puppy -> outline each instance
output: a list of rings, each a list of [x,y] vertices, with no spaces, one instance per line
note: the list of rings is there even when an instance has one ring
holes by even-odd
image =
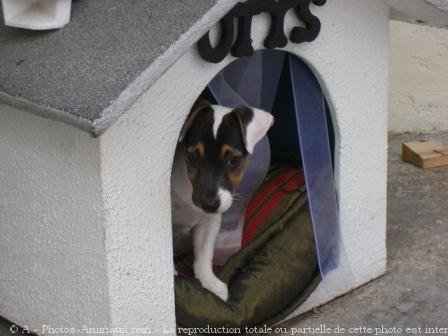
[[[231,207],[233,199],[233,194],[241,180],[246,166],[255,146],[265,135],[273,122],[272,115],[264,111],[243,106],[233,109],[207,103],[202,101],[196,104],[186,121],[179,137],[179,142],[174,159],[171,186],[174,251],[176,255],[186,251],[193,241],[194,262],[193,267],[195,275],[199,280],[202,286],[215,294],[223,300],[227,302],[228,294],[227,285],[218,279],[213,272],[212,264],[215,242],[221,226],[221,214]]]

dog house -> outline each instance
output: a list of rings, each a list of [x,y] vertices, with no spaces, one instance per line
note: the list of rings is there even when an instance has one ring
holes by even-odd
[[[301,74],[315,80],[317,91],[312,89],[308,100],[304,85],[290,91],[302,95],[299,101],[317,101],[311,94],[320,92],[320,113],[311,114],[315,109],[300,110],[302,122],[297,126],[301,134],[309,133],[301,147],[310,145],[310,136],[316,135],[316,147],[322,138],[319,129],[302,128],[315,115],[325,116],[334,131],[334,145],[322,142],[332,150],[331,171],[332,199],[333,215],[337,216],[338,261],[326,269],[323,280],[289,316],[295,316],[335,298],[383,274],[386,269],[386,167],[388,68],[388,22],[390,17],[439,25],[448,25],[446,1],[405,0],[267,1],[262,5],[250,0],[241,4],[236,1],[137,1],[131,5],[112,1],[73,1],[71,22],[61,30],[43,33],[27,31],[1,26],[0,34],[0,316],[42,334],[42,326],[139,328],[135,333],[151,330],[155,334],[174,333],[176,324],[174,292],[170,192],[170,177],[174,153],[181,128],[196,99],[219,78],[227,66],[266,53],[287,58],[291,77],[301,83]],[[253,78],[254,83],[268,79]]]

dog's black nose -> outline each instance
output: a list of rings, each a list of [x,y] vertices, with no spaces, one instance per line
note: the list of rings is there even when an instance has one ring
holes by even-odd
[[[220,201],[216,194],[216,192],[210,191],[208,191],[203,194],[201,198],[201,206],[204,211],[208,212],[213,213],[217,211],[220,205]]]

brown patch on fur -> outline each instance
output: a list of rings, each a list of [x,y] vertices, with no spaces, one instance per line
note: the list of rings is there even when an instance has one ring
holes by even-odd
[[[243,153],[231,146],[226,144],[224,144],[221,149],[221,151],[220,156],[221,160],[225,160],[226,157],[231,154],[232,155],[243,157]]]
[[[194,180],[197,174],[197,169],[195,168],[188,167],[187,170],[187,175],[191,183],[194,184]]]
[[[246,168],[248,162],[249,156],[242,153],[237,149],[236,149],[231,146],[224,144],[221,149],[221,153],[220,154],[221,160],[225,161],[230,155],[234,155],[241,158],[241,162],[239,166],[235,169],[227,172],[225,176],[223,186],[232,191],[236,189],[240,182],[243,176],[244,169]]]
[[[201,158],[203,158],[205,151],[205,147],[203,143],[201,142],[200,142],[196,144],[187,148],[187,152],[193,153],[194,152],[198,153]]]
[[[243,157],[242,162],[240,166],[237,170],[231,171],[226,174],[226,180],[227,178],[229,184],[230,190],[235,190],[241,181],[245,167],[247,166],[248,160],[248,156],[244,156],[246,157]]]
[[[196,144],[187,148],[186,152],[186,156],[189,153],[196,153],[201,157],[199,158],[203,158],[205,150],[204,143],[200,142]],[[197,168],[190,166],[187,162],[187,174],[189,179],[192,184],[194,183],[194,180],[197,174],[198,169]]]

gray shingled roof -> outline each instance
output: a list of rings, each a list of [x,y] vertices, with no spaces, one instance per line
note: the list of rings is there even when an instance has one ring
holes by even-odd
[[[12,28],[0,24],[0,100],[15,104],[23,104],[39,113],[48,114],[94,132],[93,127],[102,127],[91,123],[105,117],[105,110],[109,109],[108,114],[119,114],[123,111],[111,111],[110,107],[132,82],[175,42],[215,5],[220,2],[216,0],[79,0],[73,2],[71,23],[60,30],[41,32],[36,32]],[[115,108],[124,110],[135,101],[135,97],[127,97]],[[221,5],[218,12],[224,14],[236,2],[225,0],[227,4]],[[207,30],[209,24],[198,28],[194,37],[198,38]],[[128,92],[128,96],[132,96],[134,92]],[[218,20],[219,16],[209,18]]]
[[[71,23],[60,30],[41,32],[34,32],[6,27],[0,23],[0,101],[55,119],[62,120],[94,134],[100,134],[134,103],[137,98],[158,79],[160,75],[198,39],[239,0],[73,0]],[[440,23],[447,19],[443,10],[448,8],[448,0],[383,0],[398,12],[415,18],[422,13]]]

